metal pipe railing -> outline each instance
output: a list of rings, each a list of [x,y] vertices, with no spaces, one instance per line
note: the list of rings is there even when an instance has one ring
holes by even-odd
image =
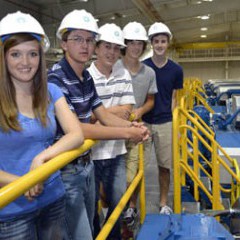
[[[106,239],[117,220],[124,209],[130,198],[140,183],[140,223],[142,224],[144,221],[146,213],[145,206],[145,193],[144,172],[144,166],[143,161],[144,163],[143,148],[143,144],[139,144],[139,169],[137,174],[125,193],[122,197],[118,204],[110,216],[100,232],[97,237],[96,240],[104,240]]]
[[[85,140],[83,145],[80,148],[63,153],[45,163],[41,166],[34,170],[29,172],[23,176],[9,184],[5,186],[0,189],[0,209],[2,208],[26,192],[27,190],[36,185],[36,184],[45,180],[52,174],[66,165],[86,151],[90,149],[98,141],[90,140]]]
[[[212,203],[213,210],[222,209],[223,207],[220,201],[221,197],[221,192],[229,192],[229,190],[222,187],[220,183],[220,166],[221,164],[237,183],[238,188],[240,183],[239,171],[238,166],[234,165],[234,160],[226,154],[226,153],[221,147],[215,140],[214,137],[213,132],[206,129],[204,124],[191,116],[187,111],[180,107],[175,109],[173,116],[173,143],[174,149],[173,153],[174,157],[174,209],[175,213],[181,213],[181,187],[183,183],[182,178],[186,174],[193,178],[194,186],[194,196],[196,200],[198,200],[199,194],[199,188],[201,188],[209,198]],[[211,155],[211,162],[207,161],[206,163],[209,165],[212,170],[212,176],[209,178],[212,182],[212,193],[208,192],[201,182],[199,176],[199,172],[202,167],[199,161],[199,156],[201,156],[198,146],[199,141],[210,151]],[[190,141],[186,135],[187,131],[183,129],[186,129],[192,132],[193,137],[193,141],[190,145],[192,146],[193,152],[188,154],[188,145]],[[235,173],[222,158],[218,154],[219,151],[223,153],[223,154],[232,166],[236,168],[237,172]],[[193,162],[193,170],[188,164],[188,159],[184,159],[190,155]],[[211,142],[209,144],[199,133],[199,131]],[[239,193],[238,189],[232,187],[230,191],[234,191]],[[187,139],[187,141],[182,141],[178,142],[179,138]],[[186,122],[191,122],[191,126],[187,125]],[[186,119],[185,120],[183,125],[182,118]],[[186,134],[183,136],[180,134]]]

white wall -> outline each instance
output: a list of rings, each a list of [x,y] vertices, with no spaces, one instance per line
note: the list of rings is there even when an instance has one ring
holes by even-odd
[[[226,68],[226,62],[202,62],[194,63],[196,62],[190,63],[178,63],[183,67],[184,73],[184,77],[196,77],[201,79],[204,83],[208,81],[206,80],[213,79],[227,79],[225,78],[232,79],[240,79],[240,62],[238,61],[229,61],[228,64],[228,68]]]

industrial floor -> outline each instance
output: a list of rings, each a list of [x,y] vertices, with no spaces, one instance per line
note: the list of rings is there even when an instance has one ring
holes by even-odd
[[[158,171],[156,159],[154,155],[150,157],[150,161],[147,165],[146,169],[145,170],[145,177],[146,195],[146,213],[158,213],[159,211],[159,192],[158,175]],[[171,184],[169,194],[169,205],[172,209],[173,201],[173,183],[172,179],[174,178],[171,178]]]

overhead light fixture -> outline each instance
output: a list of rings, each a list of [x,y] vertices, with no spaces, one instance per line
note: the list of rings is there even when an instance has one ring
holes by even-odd
[[[201,31],[207,31],[209,29],[207,27],[203,27],[202,26]]]
[[[206,15],[199,16],[195,17],[203,20],[208,20],[210,18],[210,14]]]
[[[209,19],[209,15],[206,15],[199,17],[203,20],[208,20]]]
[[[207,35],[202,35],[199,37],[203,38],[207,38]]]

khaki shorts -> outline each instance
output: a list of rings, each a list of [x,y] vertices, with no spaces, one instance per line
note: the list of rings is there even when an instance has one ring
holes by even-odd
[[[145,123],[146,127],[149,129],[150,133],[150,137],[144,144],[145,161],[146,163],[145,165],[151,160],[153,147],[154,144],[154,148],[158,165],[158,166],[169,169],[172,169],[172,122],[166,122],[168,123],[160,124],[149,124]]]
[[[126,142],[127,151],[126,158],[126,174],[127,182],[128,184],[132,182],[132,181],[136,175],[138,171],[139,165],[139,156],[138,151],[139,145],[136,145],[130,142]]]

